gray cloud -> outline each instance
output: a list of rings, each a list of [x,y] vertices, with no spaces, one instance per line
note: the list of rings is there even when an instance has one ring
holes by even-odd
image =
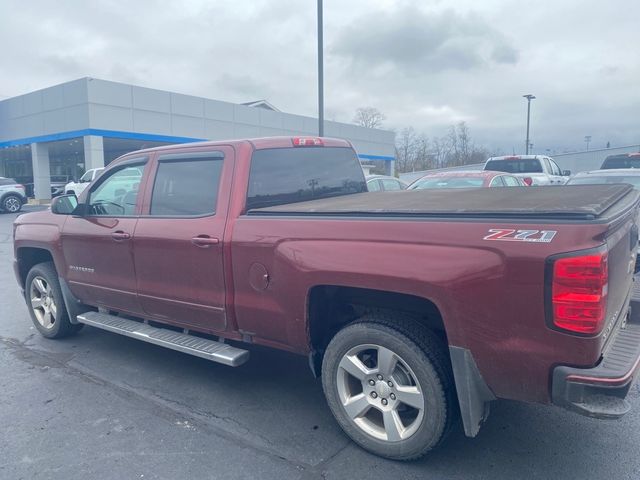
[[[593,145],[640,143],[637,114],[640,108],[640,64],[636,48],[640,2],[626,2],[624,9],[618,3],[595,0],[542,0],[527,3],[525,16],[522,0],[458,0],[454,3],[437,0],[325,0],[325,111],[327,118],[350,123],[356,108],[372,104],[386,114],[385,127],[400,129],[410,125],[430,136],[445,134],[448,124],[466,120],[476,141],[509,152],[523,145],[527,106],[521,94],[532,93],[538,97],[532,106],[531,133],[537,149],[582,148],[584,135],[593,135]],[[315,8],[302,8],[300,0],[183,0],[177,3],[158,0],[105,0],[52,2],[48,0],[0,0],[0,42],[4,68],[0,68],[0,96],[13,96],[84,76],[88,76],[236,102],[265,98],[284,111],[313,116],[317,114]]]
[[[518,52],[507,40],[505,36],[480,16],[473,13],[461,14],[451,10],[427,12],[412,4],[405,4],[390,12],[371,12],[353,22],[342,30],[331,47],[331,52],[350,60],[358,66],[390,65],[408,72],[434,73],[449,70],[467,70],[493,64],[515,64],[518,59]]]

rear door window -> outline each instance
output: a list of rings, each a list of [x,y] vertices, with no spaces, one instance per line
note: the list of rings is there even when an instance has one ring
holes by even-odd
[[[502,176],[498,176],[493,179],[490,184],[490,187],[504,187],[505,185],[503,181],[503,177]]]
[[[515,186],[519,186],[521,185],[516,177],[508,176],[506,176],[506,175],[502,177],[504,182],[506,186],[511,187]]]
[[[150,216],[202,216],[215,214],[219,186],[224,156],[222,152],[204,152],[192,154],[172,154],[160,156],[158,160],[158,165],[151,199]]]
[[[381,189],[380,184],[378,179],[375,179],[368,182],[367,181],[367,186],[369,191],[380,191]]]
[[[402,190],[401,184],[396,180],[388,179],[382,179],[381,181],[384,189],[385,191]]]

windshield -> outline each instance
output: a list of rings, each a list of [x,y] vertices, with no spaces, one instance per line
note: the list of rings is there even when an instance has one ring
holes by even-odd
[[[640,188],[640,175],[636,176],[608,176],[596,176],[574,177],[567,182],[567,185],[583,185],[606,184],[616,184],[625,183],[633,185],[636,188]]]
[[[90,182],[92,178],[93,171],[91,170],[87,172],[80,178],[80,182]]]
[[[489,160],[485,166],[484,170],[505,172],[510,173],[542,173],[543,171],[541,163],[538,159],[502,159],[498,160]]]
[[[640,156],[635,156],[631,157],[627,155],[622,155],[618,156],[614,156],[606,158],[602,165],[601,169],[608,169],[631,168],[640,168]]]
[[[419,180],[408,189],[414,190],[448,188],[475,188],[482,187],[484,183],[484,178],[464,177],[430,177]]]

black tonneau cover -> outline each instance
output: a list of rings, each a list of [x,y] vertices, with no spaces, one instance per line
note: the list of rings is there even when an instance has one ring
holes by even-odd
[[[437,217],[465,216],[474,217],[508,217],[545,218],[575,220],[592,220],[601,216],[633,190],[632,185],[593,185],[486,188],[464,189],[417,190],[362,193],[250,210],[248,215],[256,215],[379,216],[414,216]],[[638,194],[633,195],[633,201],[637,201]]]

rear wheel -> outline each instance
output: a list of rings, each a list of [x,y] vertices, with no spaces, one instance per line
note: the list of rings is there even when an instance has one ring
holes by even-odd
[[[411,460],[421,457],[440,443],[448,432],[456,414],[454,385],[451,371],[444,346],[434,334],[413,321],[389,322],[389,315],[369,315],[338,332],[331,341],[325,353],[322,375],[325,394],[333,414],[345,432],[358,444],[374,454],[397,460]]]
[[[28,273],[25,288],[25,297],[33,323],[40,333],[47,338],[62,338],[74,334],[82,328],[82,324],[72,324],[69,319],[55,268],[52,262],[36,264]]]
[[[16,195],[7,195],[2,201],[2,209],[9,213],[15,213],[19,212],[22,208],[23,203],[21,198]]]

